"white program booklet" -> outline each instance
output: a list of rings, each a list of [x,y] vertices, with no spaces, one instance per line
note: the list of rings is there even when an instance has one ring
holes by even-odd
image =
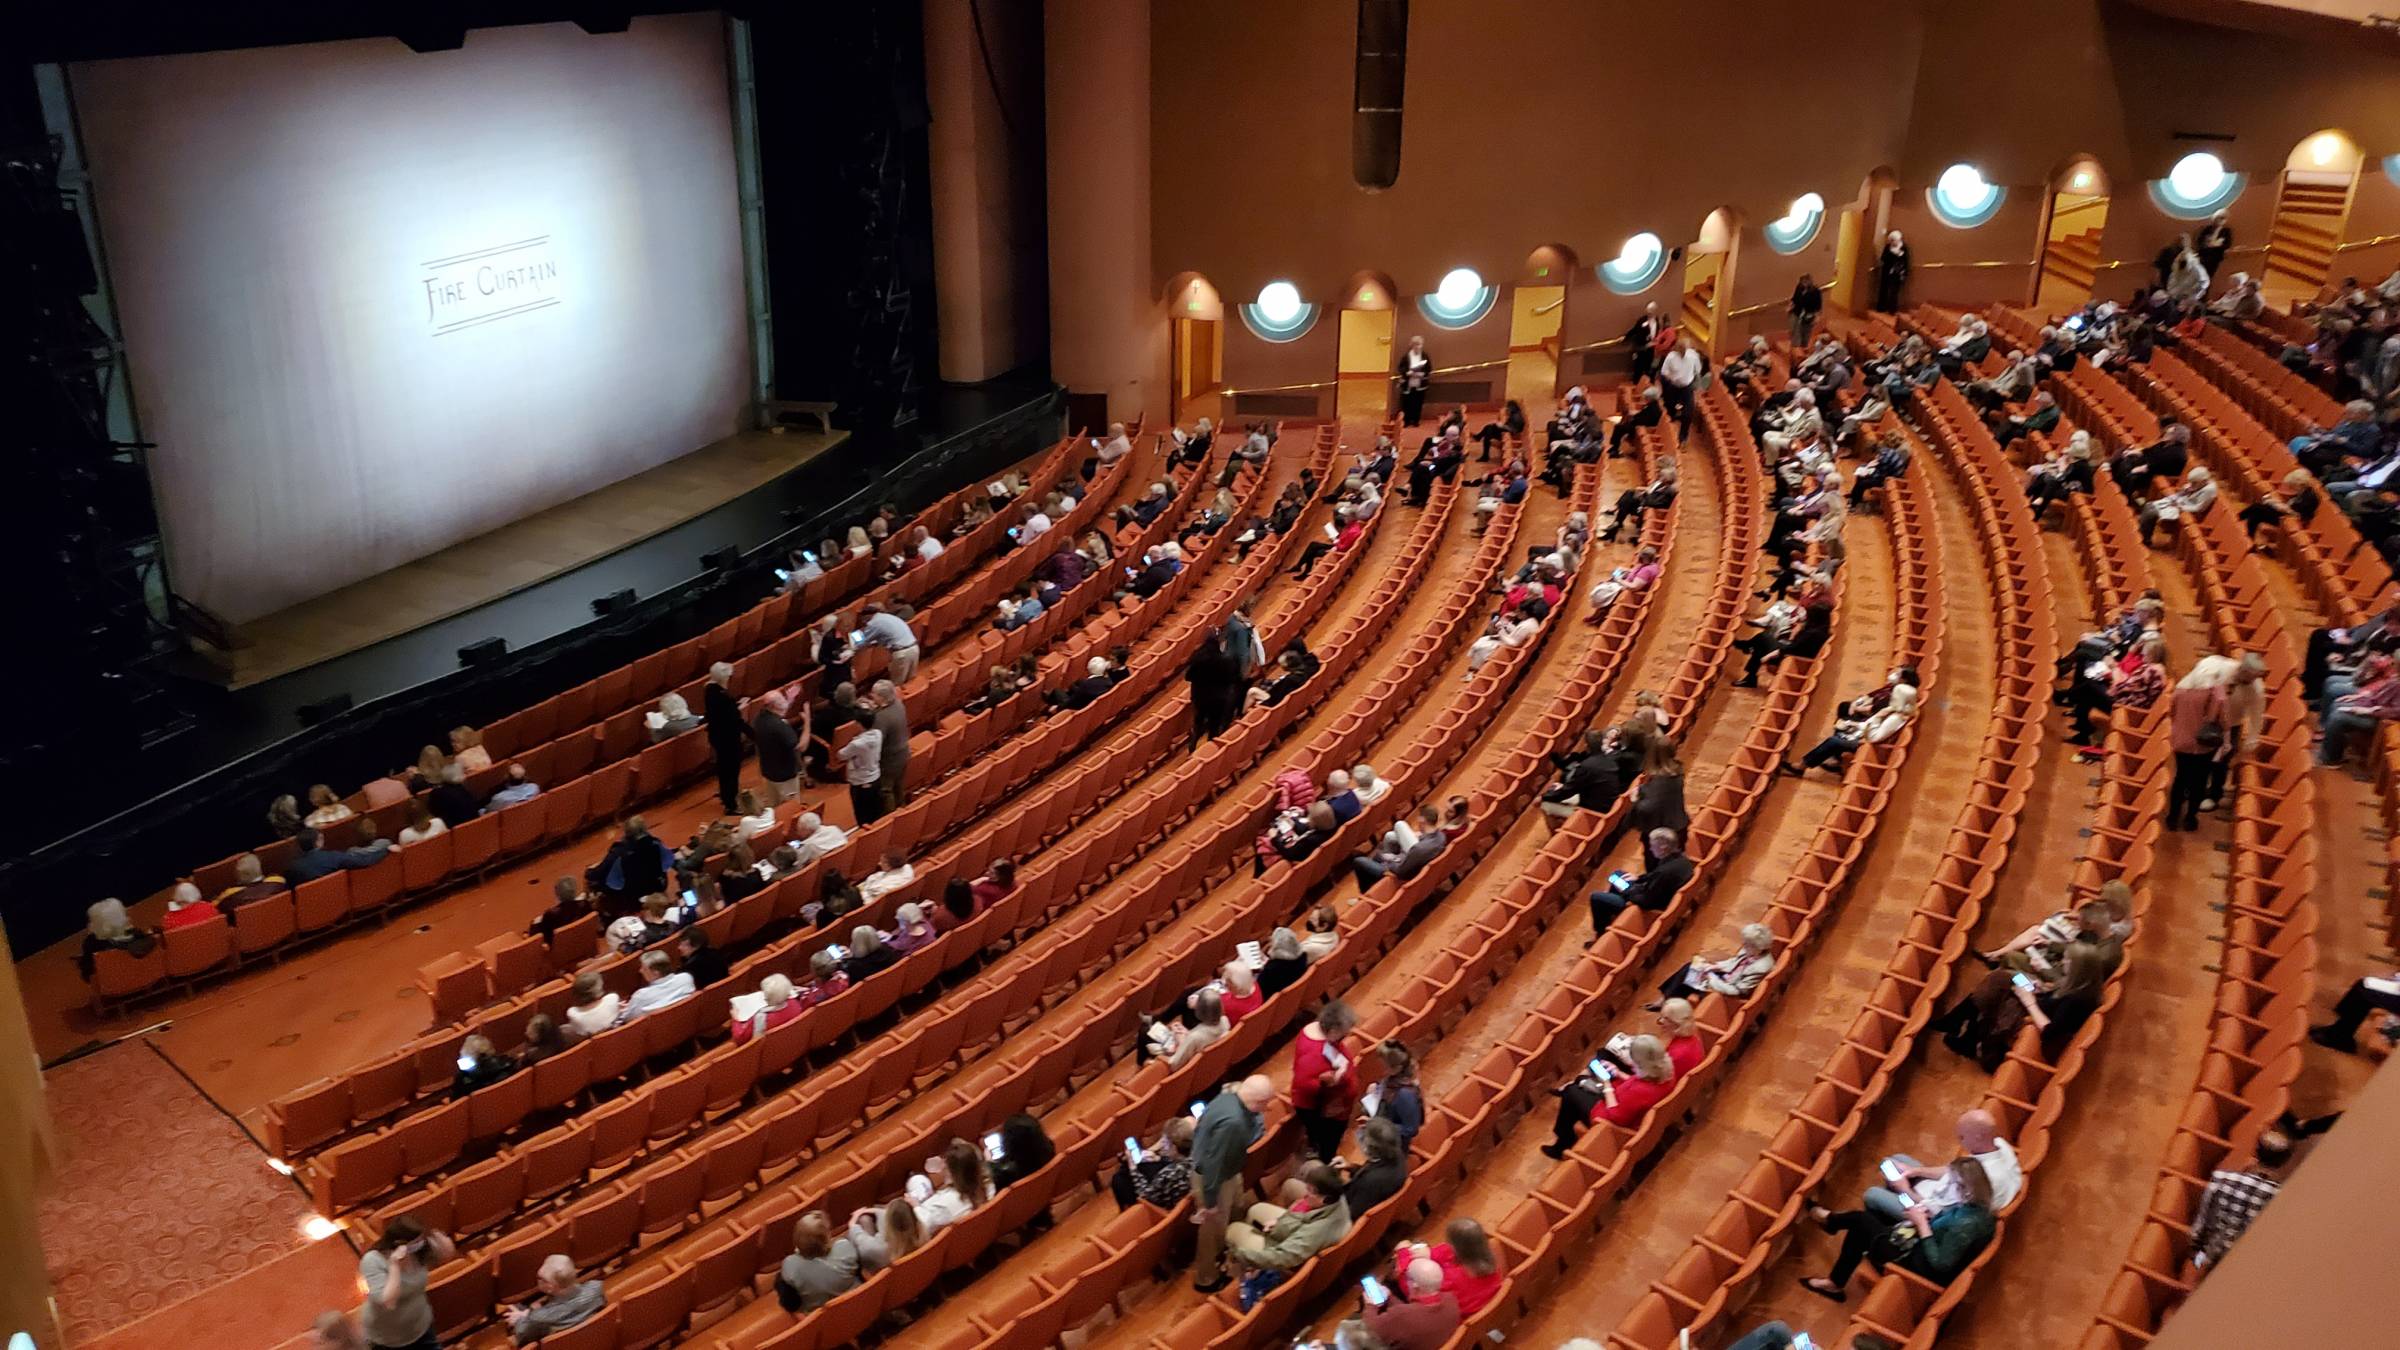
[[[1237,944],[1237,953],[1240,959],[1246,966],[1254,971],[1263,967],[1265,959],[1261,944],[1255,941],[1245,941]]]
[[[732,1021],[738,1022],[750,1020],[764,1009],[765,999],[763,994],[754,992],[733,996],[729,1001]]]
[[[2362,982],[2370,991],[2389,996],[2400,996],[2400,977],[2387,978],[2367,977]]]

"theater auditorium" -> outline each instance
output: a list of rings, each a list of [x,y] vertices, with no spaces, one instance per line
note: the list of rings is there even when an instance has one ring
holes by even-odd
[[[2338,0],[1684,0],[860,0],[846,5],[278,4],[168,8],[91,0],[12,14],[0,73],[11,713],[0,836],[0,1333],[11,1350],[839,1350],[1466,1350],[2166,1350],[2392,1344],[2400,1225],[2400,844],[2400,20]]]

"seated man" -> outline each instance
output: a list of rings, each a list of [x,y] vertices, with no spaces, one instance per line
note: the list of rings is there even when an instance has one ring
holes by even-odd
[[[640,957],[639,966],[644,983],[625,1003],[616,1020],[621,1025],[645,1014],[684,1001],[697,991],[692,975],[674,970],[672,960],[666,952],[654,949],[646,952]]]
[[[1038,587],[1031,581],[1013,588],[1009,596],[1000,601],[997,608],[998,615],[994,627],[999,631],[1006,632],[1027,626],[1039,618],[1046,610]]]
[[[1645,871],[1637,878],[1614,873],[1602,887],[1592,889],[1587,896],[1595,934],[1585,945],[1595,944],[1622,911],[1630,906],[1650,912],[1662,912],[1694,875],[1696,865],[1684,854],[1682,833],[1668,826],[1652,829],[1647,836],[1646,857],[1650,860]]]
[[[1664,413],[1658,389],[1655,385],[1644,385],[1634,411],[1619,418],[1607,441],[1605,453],[1608,458],[1622,458],[1624,442],[1634,438],[1640,430],[1659,426]]]
[[[221,891],[213,903],[231,918],[242,905],[274,897],[291,889],[290,883],[280,875],[269,876],[264,873],[262,860],[254,853],[244,853],[235,860],[234,884]]]
[[[2031,407],[2023,414],[2014,416],[1994,415],[1986,420],[1998,444],[2004,449],[2014,441],[2030,434],[2046,434],[2058,425],[2060,418],[2054,395],[2045,390],[2034,394]]]
[[[506,782],[484,805],[484,812],[491,813],[531,800],[542,792],[540,785],[530,781],[527,770],[522,763],[511,763],[506,770]]]
[[[1866,493],[1905,474],[1910,462],[1911,452],[1905,437],[1895,429],[1881,438],[1875,459],[1855,472],[1847,498],[1853,508],[1862,506]]]
[[[1576,810],[1606,811],[1622,793],[1624,784],[1619,774],[1616,747],[1610,743],[1611,733],[1596,729],[1587,731],[1579,751],[1554,755],[1552,760],[1561,770],[1559,780],[1543,793],[1542,808],[1546,821],[1565,821]]]
[[[2152,544],[2156,527],[2162,521],[2172,522],[2187,516],[2197,519],[2203,516],[2216,500],[2217,491],[2208,468],[2195,465],[2186,471],[2180,488],[2142,506],[2136,518],[2144,546]]]
[[[1401,1289],[1381,1304],[1366,1303],[1361,1319],[1369,1332],[1390,1350],[1439,1350],[1459,1327],[1462,1319],[1456,1295],[1443,1291],[1443,1267],[1429,1258],[1409,1262]]]
[[[1956,1189],[1949,1166],[1930,1167],[1903,1153],[1889,1159],[1900,1171],[1901,1187],[1876,1186],[1864,1193],[1863,1208],[1892,1224],[1907,1222],[1907,1210],[1913,1205],[1931,1215],[1965,1199]],[[1999,1135],[1998,1121],[1988,1112],[1980,1108],[1965,1111],[1955,1123],[1962,1156],[1972,1157],[1983,1167],[1992,1192],[1990,1204],[1995,1212],[2008,1206],[2022,1189],[2023,1174],[2013,1146]]]
[[[1743,997],[1753,990],[1774,967],[1774,934],[1765,924],[1751,923],[1742,927],[1738,951],[1724,958],[1697,958],[1679,969],[1661,985],[1661,997],[1645,1006],[1655,1012],[1666,1000],[1680,997],[1696,999],[1712,991],[1729,997]]]
[[[600,1280],[578,1281],[575,1265],[567,1255],[553,1254],[543,1260],[537,1273],[537,1295],[531,1302],[506,1309],[503,1314],[516,1345],[532,1345],[549,1335],[575,1326],[598,1314],[606,1305]]]
[[[1404,882],[1419,874],[1446,846],[1448,839],[1441,826],[1441,812],[1428,802],[1416,812],[1417,825],[1413,828],[1406,822],[1397,822],[1372,851],[1354,856],[1351,861],[1352,871],[1362,891],[1371,887],[1384,876],[1392,876]]]
[[[2332,428],[2315,428],[2292,439],[2289,446],[2300,463],[2321,478],[2329,481],[2335,469],[2347,460],[2371,461],[2376,455],[2380,438],[2375,406],[2370,400],[2358,399],[2345,404],[2342,415]]]
[[[370,846],[352,849],[325,848],[321,833],[314,828],[303,828],[295,838],[299,851],[286,865],[285,876],[294,887],[327,876],[337,871],[370,867],[382,861],[392,848],[391,842],[380,839]]]

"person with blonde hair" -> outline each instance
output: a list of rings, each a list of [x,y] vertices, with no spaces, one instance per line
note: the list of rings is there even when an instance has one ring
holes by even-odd
[[[2226,694],[2241,670],[2240,662],[2227,656],[2212,654],[2201,657],[2176,685],[2170,699],[2170,746],[2174,756],[2174,769],[2164,824],[2168,830],[2195,830],[2215,760],[2230,753],[2231,738]]]
[[[808,1006],[796,997],[792,981],[780,972],[766,976],[760,983],[758,993],[761,1002],[757,1010],[747,1017],[737,1017],[731,1022],[730,1033],[732,1043],[739,1044],[765,1034],[798,1018]]]
[[[306,827],[322,830],[353,818],[356,812],[339,799],[329,785],[317,784],[309,788],[307,796],[311,809],[302,822]]]
[[[1559,1090],[1560,1101],[1552,1142],[1540,1148],[1547,1157],[1563,1160],[1585,1123],[1605,1122],[1629,1129],[1638,1124],[1649,1109],[1667,1097],[1683,1071],[1658,1037],[1646,1034],[1631,1037],[1620,1055],[1601,1058],[1599,1074],[1586,1073]],[[1626,1066],[1617,1069],[1612,1059]]]
[[[1881,709],[1863,716],[1847,716],[1837,721],[1830,733],[1807,753],[1799,764],[1787,762],[1782,766],[1782,773],[1795,777],[1804,776],[1809,768],[1825,768],[1838,774],[1842,771],[1848,756],[1862,745],[1882,743],[1893,738],[1914,718],[1918,704],[1918,690],[1913,686],[1902,684],[1890,689]]]
[[[882,1270],[924,1245],[927,1236],[908,1197],[900,1196],[880,1208],[864,1207],[852,1214],[847,1235],[858,1255],[862,1271],[868,1273]]]

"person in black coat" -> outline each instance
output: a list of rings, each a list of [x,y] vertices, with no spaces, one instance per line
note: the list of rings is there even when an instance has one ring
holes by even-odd
[[[1671,743],[1662,739],[1653,743],[1647,752],[1642,775],[1625,823],[1647,845],[1662,830],[1669,831],[1679,839],[1688,828],[1690,820],[1685,799],[1685,775]]]
[[[728,686],[735,670],[729,663],[719,662],[711,667],[704,693],[704,718],[708,741],[714,758],[720,804],[725,813],[734,814],[740,785],[740,772],[746,728],[739,699],[732,695]]]
[[[1901,307],[1901,295],[1909,274],[1912,259],[1910,251],[1900,231],[1894,230],[1888,233],[1886,244],[1878,256],[1876,310],[1896,313]]]
[[[1566,819],[1576,809],[1606,811],[1623,792],[1617,756],[1604,731],[1587,731],[1580,751],[1552,757],[1560,772],[1559,780],[1544,793],[1542,800],[1545,817],[1554,821]]]
[[[1620,913],[1629,906],[1652,912],[1662,911],[1695,873],[1695,864],[1684,854],[1681,832],[1662,828],[1651,832],[1647,839],[1648,868],[1639,876],[1627,878],[1621,888],[1612,883],[1589,891],[1588,899],[1595,934],[1586,945],[1596,942]]]
[[[692,977],[696,989],[705,989],[730,977],[730,964],[726,956],[714,948],[706,932],[694,927],[687,927],[677,932],[676,943],[680,969]]]
[[[2220,211],[2215,214],[2194,234],[2193,247],[2203,268],[2211,279],[2219,277],[2226,257],[2233,243],[2233,234],[2227,221],[2227,213]]]
[[[1196,750],[1202,740],[1213,739],[1228,729],[1239,712],[1245,695],[1239,666],[1234,657],[1225,651],[1221,628],[1212,628],[1187,666],[1186,679],[1190,686],[1193,715],[1192,747]]]
[[[481,811],[483,802],[472,789],[466,786],[464,770],[454,762],[443,768],[440,782],[427,795],[426,804],[431,813],[442,821],[445,827],[454,829],[474,819]]]
[[[1787,657],[1813,657],[1821,651],[1831,637],[1832,607],[1831,598],[1819,582],[1804,583],[1799,599],[1801,616],[1791,633],[1773,646],[1751,652],[1743,674],[1735,683],[1736,687],[1756,687],[1761,667],[1775,663]]]
[[[1796,282],[1789,302],[1790,336],[1792,348],[1797,353],[1808,345],[1823,305],[1822,292],[1809,274],[1803,273]]]
[[[1662,328],[1657,306],[1654,302],[1646,305],[1644,311],[1623,335],[1631,363],[1632,379],[1637,383],[1649,378],[1655,370],[1657,358],[1654,345]]]
[[[1409,346],[1402,356],[1397,371],[1398,398],[1404,425],[1412,427],[1419,425],[1433,370],[1431,362],[1424,349],[1424,339],[1420,336],[1411,338]]]
[[[779,801],[787,799],[796,791],[801,770],[799,761],[800,737],[797,729],[783,717],[780,700],[770,696],[760,698],[749,723],[750,734],[757,745],[759,771]]]

